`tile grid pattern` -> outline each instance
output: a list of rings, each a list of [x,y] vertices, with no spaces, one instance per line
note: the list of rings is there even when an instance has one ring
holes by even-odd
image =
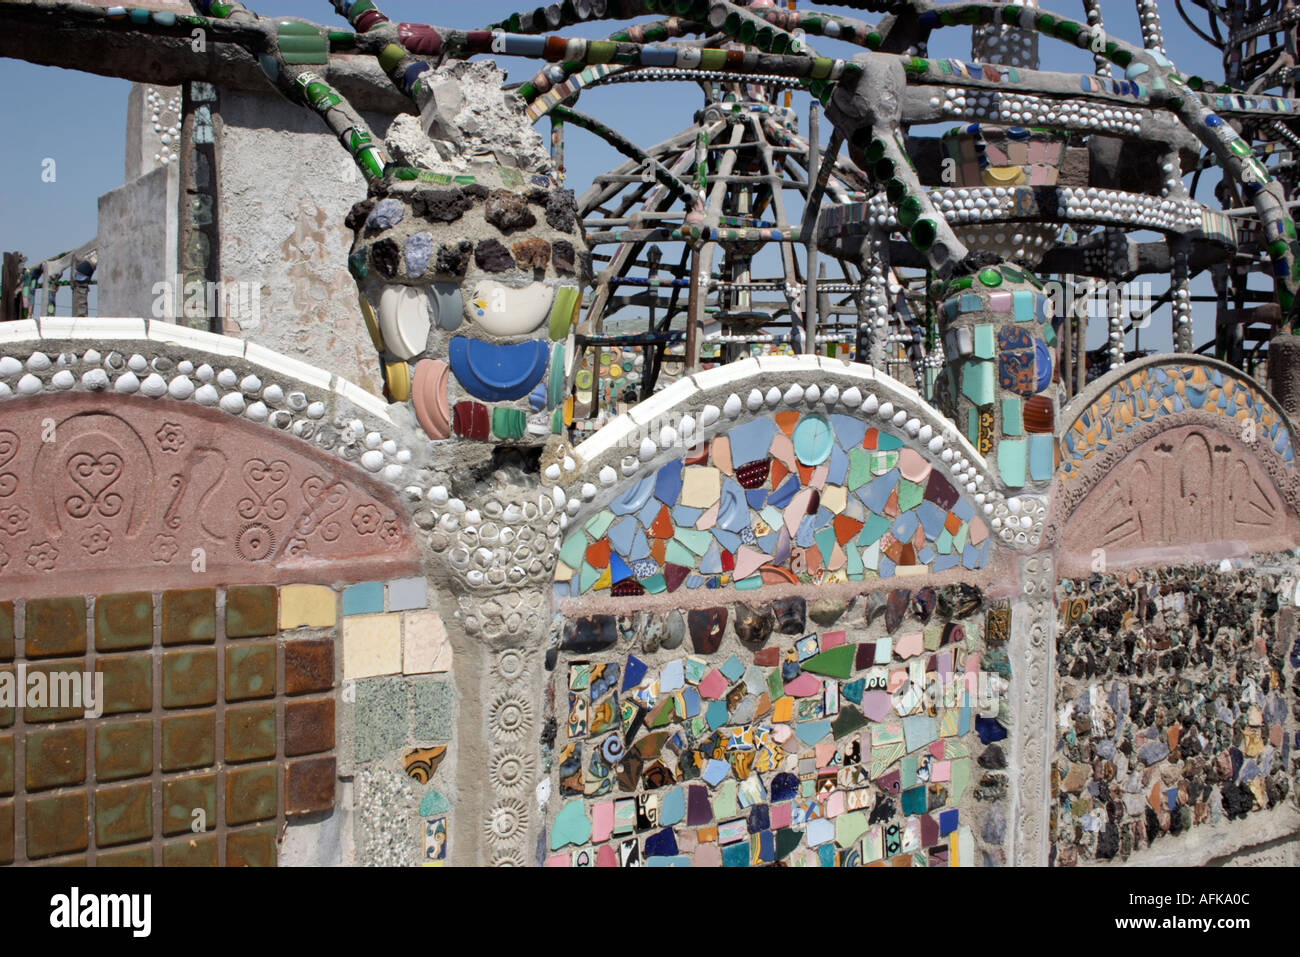
[[[284,638],[272,641],[279,631],[277,594],[271,587],[253,586],[220,591],[204,590],[6,603],[0,607],[0,628],[13,630],[13,661],[39,667],[105,673],[104,718],[91,721],[72,709],[42,714],[49,722],[33,722],[21,706],[1,713],[0,758],[9,750],[8,770],[0,763],[0,786],[10,793],[0,802],[0,862],[180,864],[275,863],[275,840],[287,814],[333,807],[334,671],[331,654],[328,674],[296,680],[298,695],[327,691],[328,696],[286,698],[288,670]],[[211,755],[196,762],[168,755],[166,718],[208,717]],[[122,740],[107,737],[114,731],[125,732],[148,720],[149,771],[104,767],[130,755]],[[149,603],[147,633],[137,633],[118,644],[109,618],[114,604]],[[168,804],[185,805],[183,787],[197,783],[200,790],[188,803],[205,805],[208,832],[202,837],[176,837],[189,831],[189,819],[167,823]],[[211,604],[197,616],[211,618],[195,632],[193,614],[169,625],[163,603],[206,593]],[[148,708],[131,697],[129,668],[148,658]],[[203,672],[206,657],[214,685],[208,692],[201,675],[196,698],[186,700],[181,683],[189,667]],[[83,753],[75,757],[56,748],[61,735],[80,734]],[[249,742],[227,721],[243,713],[255,726]],[[300,771],[317,790],[294,793],[285,777]],[[231,764],[227,737],[250,746],[247,756]],[[57,626],[76,628],[78,620],[85,637],[65,645]],[[56,749],[38,760],[32,741],[55,741]],[[265,690],[267,648],[273,653],[274,687]],[[241,659],[253,662],[254,678],[231,671]],[[39,825],[31,820],[33,805],[53,816]],[[134,816],[133,827],[113,834],[115,822]],[[84,834],[67,825],[74,819],[86,822]],[[237,811],[233,823],[231,809],[251,799],[254,806]],[[291,710],[307,722],[289,720]],[[0,656],[11,657],[4,641]],[[292,762],[291,755],[315,755]],[[128,652],[148,646],[148,654]],[[124,799],[119,809],[110,798]],[[140,789],[148,788],[141,806]]]

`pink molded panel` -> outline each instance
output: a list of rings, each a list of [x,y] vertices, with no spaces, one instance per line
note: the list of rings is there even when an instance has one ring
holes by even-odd
[[[295,438],[218,412],[167,400],[79,394],[6,402],[0,420],[0,598],[193,586],[226,582],[334,582],[385,577],[419,570],[415,538],[393,492],[354,467]]]
[[[1176,557],[1188,562],[1295,546],[1299,524],[1254,454],[1220,432],[1198,426],[1184,426],[1163,432],[1132,451],[1087,495],[1067,521],[1062,541],[1071,567],[1088,566],[1093,549],[1105,549],[1108,564],[1128,564]]]

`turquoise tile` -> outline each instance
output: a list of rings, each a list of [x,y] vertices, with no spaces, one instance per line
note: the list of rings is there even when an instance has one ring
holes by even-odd
[[[1027,444],[1024,439],[1007,439],[998,444],[998,468],[1002,480],[1007,487],[1017,488],[1025,486],[1026,477],[1026,466]]]
[[[966,363],[962,371],[962,394],[973,401],[978,406],[992,404],[994,397],[994,362],[987,360],[974,360]]]
[[[994,326],[986,323],[974,325],[974,356],[978,359],[992,359],[994,355]]]
[[[362,583],[345,588],[342,594],[342,615],[348,615],[379,613],[383,612],[383,583],[378,581]]]
[[[1051,479],[1054,468],[1053,436],[1049,434],[1029,436],[1029,473],[1032,481],[1046,481]]]
[[[1026,322],[1035,320],[1035,309],[1034,294],[1027,290],[1018,290],[1013,293],[1013,309],[1015,321],[1020,322]]]
[[[1023,436],[1022,401],[1020,397],[1003,397],[1001,405],[1002,433],[1007,436]]]

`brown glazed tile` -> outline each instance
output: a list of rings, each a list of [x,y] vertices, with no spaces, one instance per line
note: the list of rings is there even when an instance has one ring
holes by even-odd
[[[96,749],[96,777],[98,781],[111,781],[151,774],[154,762],[153,749],[153,723],[147,720],[97,725],[95,729]]]
[[[227,835],[227,847],[226,866],[231,867],[256,866],[275,866],[277,853],[276,848],[276,829],[271,825],[234,832]]]
[[[333,749],[335,744],[335,707],[333,698],[314,698],[287,702],[285,706],[285,755],[290,756],[310,754]]]
[[[334,807],[336,779],[336,759],[332,757],[320,757],[300,760],[289,763],[286,772],[286,814],[290,815],[330,810]]]
[[[162,749],[161,764],[162,770],[167,772],[206,767],[215,764],[215,715],[209,711],[201,714],[169,716],[162,719]]]
[[[14,805],[12,801],[0,802],[0,864],[7,864],[12,863],[14,856]]]
[[[193,831],[195,820],[193,813],[196,809],[202,809],[204,814],[205,830],[212,830],[217,824],[217,775],[213,773],[203,775],[166,780],[164,784],[162,806],[163,810],[162,831],[167,836]]]
[[[216,603],[216,589],[199,589],[164,591],[162,601],[162,644],[167,645],[198,643],[212,643],[215,639]]]
[[[187,840],[183,839],[166,843],[163,849],[163,867],[216,867],[218,863],[218,839],[216,835],[205,835],[203,836],[193,836]]]
[[[284,643],[285,663],[285,693],[291,695],[328,690],[333,687],[335,674],[334,655],[334,643],[332,639],[291,640]]]
[[[276,752],[276,720],[274,704],[262,704],[227,709],[225,713],[226,724],[225,757],[227,762],[237,763],[274,757]]]
[[[70,728],[28,732],[25,739],[26,759],[26,789],[32,791],[84,783],[86,771],[85,757],[86,733],[83,725]]]
[[[0,795],[12,795],[14,787],[14,740],[12,735],[2,735],[0,739]]]
[[[278,631],[278,594],[275,586],[230,586],[226,593],[226,634],[228,638],[258,637],[272,635]]]
[[[14,653],[14,604],[11,600],[6,602],[0,602],[0,661],[12,660]]]
[[[113,651],[149,647],[153,645],[153,610],[152,597],[149,591],[113,594],[97,597],[94,606],[94,647],[100,651]]]
[[[28,858],[34,859],[83,851],[87,848],[87,796],[83,790],[70,793],[26,801],[25,826]]]
[[[97,846],[102,847],[150,839],[152,832],[152,813],[151,784],[147,781],[117,787],[97,789],[94,794],[96,842]]]
[[[28,600],[25,609],[25,646],[27,658],[37,658],[85,654],[86,647],[86,603],[83,596]]]
[[[147,845],[122,849],[98,854],[96,858],[96,867],[153,867],[153,848]]]
[[[236,701],[274,697],[276,678],[276,645],[272,643],[230,645],[226,649],[224,689],[227,701]]]
[[[214,704],[216,700],[217,684],[216,652],[213,648],[193,651],[174,651],[164,653],[162,666],[163,706],[167,708],[205,706]]]
[[[277,798],[276,768],[272,766],[261,766],[243,769],[233,770],[226,773],[226,824],[235,825],[274,818],[276,814]]]
[[[153,659],[149,653],[105,656],[97,659],[95,669],[104,674],[104,693],[103,714],[108,715],[151,710],[153,700]]]
[[[15,720],[15,709],[11,707],[0,707],[0,728],[7,728],[13,725]],[[14,686],[17,691],[16,680],[16,671],[11,665],[10,667],[0,667],[0,674],[6,674],[12,676],[3,680],[15,682]]]

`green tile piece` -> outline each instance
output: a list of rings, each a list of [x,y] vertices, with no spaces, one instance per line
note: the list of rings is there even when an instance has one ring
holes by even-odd
[[[892,525],[892,521],[887,518],[874,514],[869,514],[856,541],[859,546],[867,546],[877,542]]]
[[[924,489],[922,485],[901,478],[898,485],[898,507],[901,513],[917,507],[923,499]]]
[[[355,757],[358,762],[365,762],[388,754],[401,748],[406,744],[408,721],[408,700],[405,682],[402,678],[370,678],[356,681],[354,716],[355,726],[354,731]]]
[[[966,361],[962,370],[962,394],[979,406],[991,404],[995,398],[994,383],[994,363],[990,360],[976,360]]]
[[[1027,452],[1027,442],[1023,439],[1007,439],[998,444],[998,467],[1000,476],[1004,484],[1012,488],[1024,487],[1026,480]]]
[[[615,517],[613,513],[609,511],[602,511],[594,516],[586,522],[585,527],[586,529],[594,539],[598,540],[604,537],[608,528],[612,523]]]
[[[679,528],[674,532],[674,537],[689,549],[693,554],[701,556],[707,552],[714,539],[710,532],[687,528]]]
[[[1003,397],[1001,404],[1002,433],[1007,436],[1023,436],[1022,399],[1018,397]]]
[[[802,670],[818,675],[845,680],[851,677],[857,645],[853,644],[844,644],[812,656],[802,663]]]
[[[415,738],[424,741],[450,739],[454,714],[454,696],[452,684],[444,680],[435,678],[421,678],[412,680],[412,718]]]
[[[582,529],[577,529],[566,538],[560,550],[559,556],[560,560],[570,567],[576,569],[582,561],[589,542]]]
[[[860,487],[871,479],[871,456],[869,452],[859,447],[855,447],[849,450],[849,466],[847,474],[846,483],[849,489],[856,489]]]
[[[994,325],[985,323],[973,326],[974,337],[973,356],[978,359],[991,360],[994,356]]]
[[[226,636],[232,638],[266,636],[274,634],[278,631],[278,592],[274,586],[231,586],[226,592]]]

